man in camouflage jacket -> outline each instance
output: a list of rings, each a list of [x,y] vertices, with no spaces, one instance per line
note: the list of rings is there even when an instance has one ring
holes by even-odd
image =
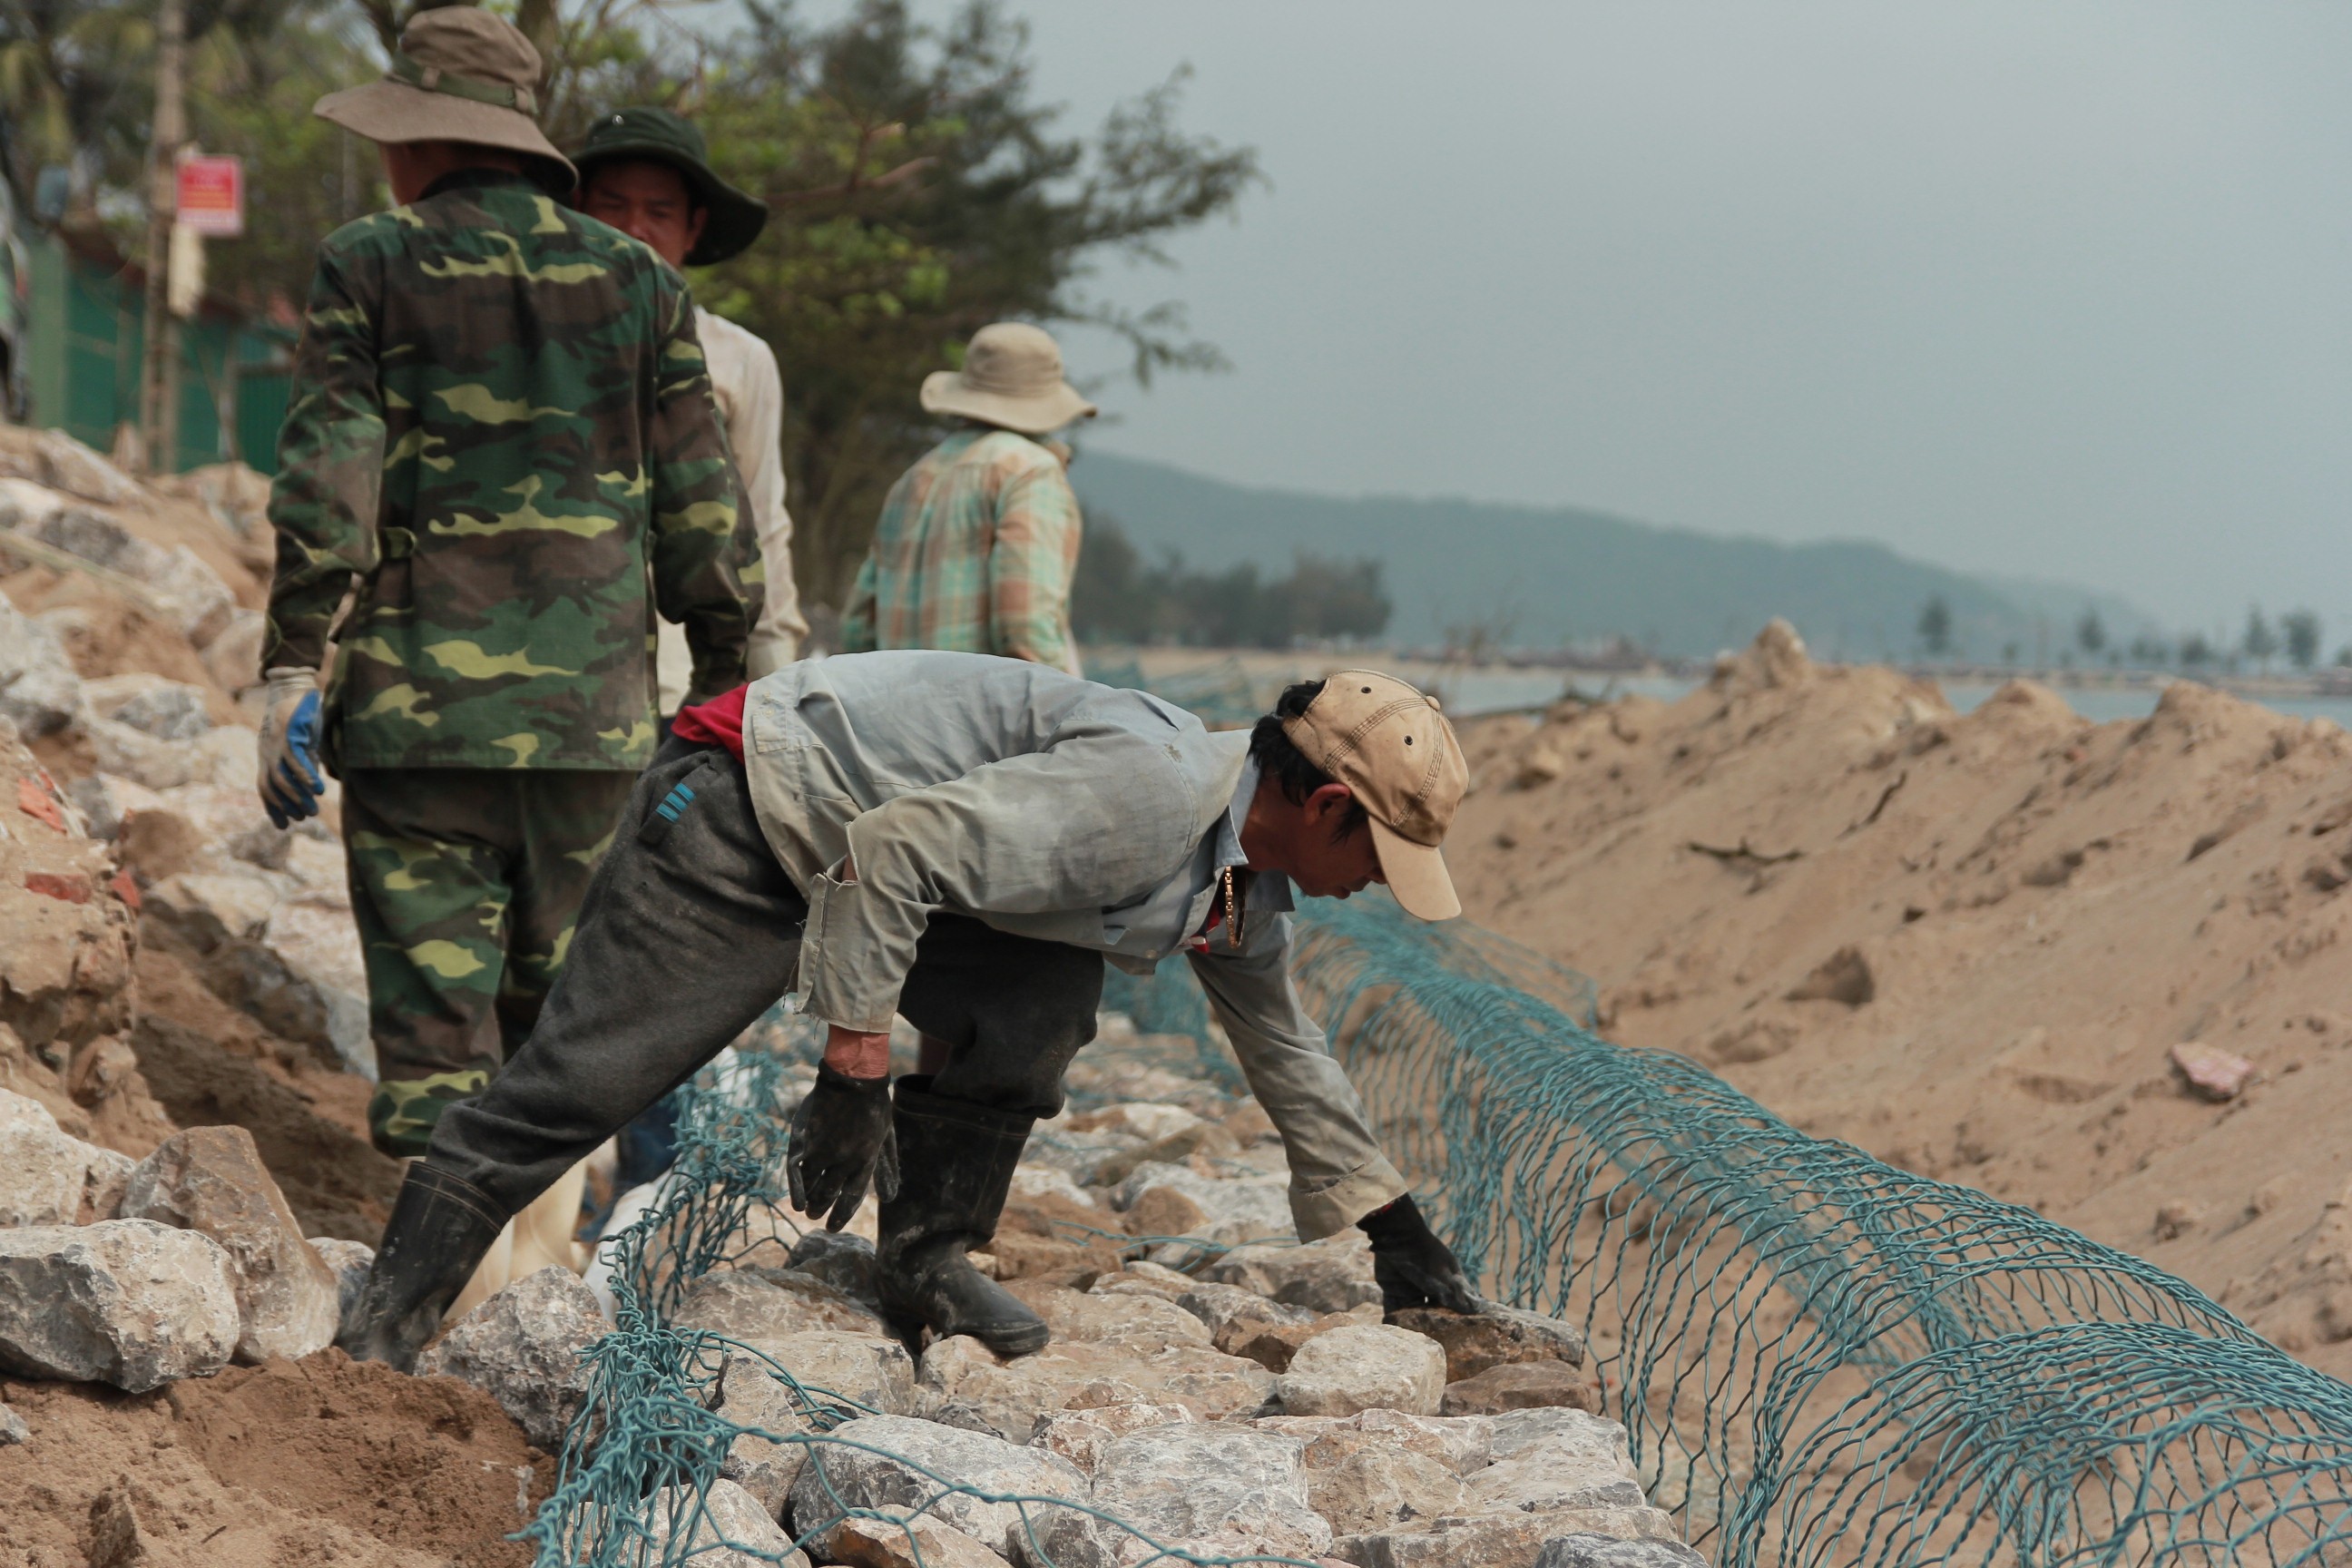
[[[317,113],[379,142],[398,206],[343,226],[320,246],[270,507],[278,552],[264,656],[271,698],[262,740],[265,802],[281,820],[314,812],[320,759],[338,773],[354,912],[364,948],[380,1084],[368,1110],[375,1144],[394,1155],[422,1154],[444,1106],[479,1090],[529,1031],[565,952],[577,908],[635,781],[656,746],[652,654],[655,612],[687,627],[698,700],[738,686],[759,605],[759,556],[712,397],[687,288],[641,244],[561,204],[573,174],[530,118],[540,58],[519,31],[478,8],[454,5],[418,13],[385,80],[322,99]],[[322,703],[316,684],[338,608],[355,589]]]

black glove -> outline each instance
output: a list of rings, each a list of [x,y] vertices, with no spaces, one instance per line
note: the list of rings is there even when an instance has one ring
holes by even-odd
[[[1391,1314],[1411,1308],[1437,1307],[1465,1314],[1480,1311],[1482,1304],[1452,1252],[1429,1226],[1409,1193],[1356,1222],[1370,1239],[1374,1256],[1374,1277],[1382,1292],[1384,1312]]]
[[[827,1212],[825,1228],[839,1232],[864,1201],[870,1182],[883,1200],[895,1199],[900,1187],[887,1073],[870,1079],[854,1078],[820,1064],[816,1082],[801,1103],[791,1123],[786,1168],[791,1200],[795,1210],[811,1215]]]

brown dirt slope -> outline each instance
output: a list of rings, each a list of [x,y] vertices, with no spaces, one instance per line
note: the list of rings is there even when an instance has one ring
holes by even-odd
[[[1805,1131],[1857,1143],[1889,1162],[2022,1203],[2195,1281],[2288,1350],[2340,1376],[2352,1372],[2352,1005],[2346,985],[2352,871],[2352,739],[2332,722],[2296,721],[2194,685],[2174,685],[2147,721],[2090,724],[2043,687],[2016,681],[1964,718],[1932,686],[1884,668],[1813,666],[1792,633],[1777,625],[1705,687],[1669,707],[1643,698],[1466,725],[1474,788],[1447,847],[1472,917],[1587,972],[1602,984],[1606,1034],[1695,1056]],[[2196,1040],[2251,1058],[2259,1076],[2236,1100],[2217,1105],[2191,1096],[2168,1064],[2169,1047]]]
[[[414,1379],[329,1350],[298,1363],[277,1361],[134,1397],[91,1384],[7,1382],[0,1395],[30,1426],[30,1441],[0,1450],[0,1563],[16,1568],[83,1568],[83,1564],[155,1564],[159,1568],[268,1568],[331,1562],[362,1568],[486,1568],[529,1563],[529,1547],[502,1538],[524,1524],[552,1485],[553,1461],[532,1448],[488,1394],[449,1378]]]

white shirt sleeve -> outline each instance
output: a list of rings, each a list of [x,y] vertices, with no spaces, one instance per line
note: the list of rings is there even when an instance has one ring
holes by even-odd
[[[785,505],[785,480],[781,457],[781,427],[783,402],[780,369],[771,346],[744,329],[698,307],[698,317],[729,439],[751,501],[765,577],[765,607],[751,638],[748,658],[749,677],[754,680],[795,659],[808,629],[799,604],[791,555],[792,522]]]

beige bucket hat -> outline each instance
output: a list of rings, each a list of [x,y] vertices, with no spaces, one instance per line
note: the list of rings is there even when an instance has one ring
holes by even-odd
[[[1065,382],[1061,353],[1054,339],[1043,330],[1024,323],[1000,322],[982,328],[970,340],[962,372],[936,372],[926,377],[920,391],[920,405],[929,413],[959,415],[1025,434],[1040,435],[1096,414],[1098,410]]]
[[[1349,789],[1367,813],[1383,878],[1399,904],[1419,919],[1435,921],[1458,917],[1462,908],[1439,849],[1467,789],[1466,761],[1436,699],[1395,678],[1371,671],[1348,670],[1334,674],[1303,713],[1282,722],[1285,734],[1314,765]]]
[[[575,169],[542,133],[534,119],[543,67],[540,54],[514,26],[474,5],[447,5],[419,12],[405,26],[390,69],[383,80],[326,95],[314,106],[313,114],[381,144],[446,140],[503,149],[529,156],[534,178],[553,195],[565,195],[575,183]]]

